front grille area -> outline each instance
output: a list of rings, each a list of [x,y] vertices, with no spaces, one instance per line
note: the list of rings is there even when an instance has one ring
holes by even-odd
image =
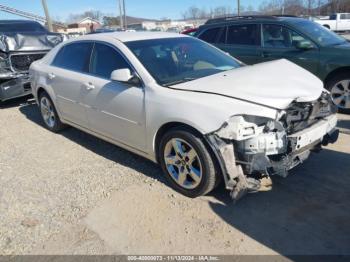
[[[11,63],[13,69],[17,71],[25,71],[29,70],[31,63],[44,57],[45,55],[44,53],[40,53],[38,54],[19,54],[11,55],[10,59]]]

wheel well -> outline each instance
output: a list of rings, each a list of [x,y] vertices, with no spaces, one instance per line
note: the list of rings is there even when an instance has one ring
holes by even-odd
[[[189,125],[179,122],[170,122],[165,124],[158,130],[158,131],[156,135],[154,143],[155,149],[155,154],[157,162],[159,162],[159,145],[162,138],[165,133],[170,130],[174,128],[181,128],[188,129],[192,131],[201,137],[203,137],[203,135],[196,129]]]
[[[46,92],[44,88],[40,87],[39,87],[37,91],[37,97],[39,100],[40,95],[45,92]]]
[[[189,130],[193,132],[199,136],[199,137],[203,138],[203,134],[196,129],[191,126],[190,125],[179,122],[170,122],[165,124],[158,130],[158,131],[156,135],[155,142],[154,147],[155,145],[155,156],[158,163],[159,163],[159,146],[161,139],[166,132],[174,128],[181,128]],[[220,166],[219,161],[213,151],[211,147],[208,143],[206,139],[203,139],[203,142],[212,158],[214,162],[214,164],[217,168],[218,173],[217,174],[218,184],[220,183],[222,176],[222,172],[223,172]]]
[[[324,24],[323,27],[325,27],[329,29],[330,29],[330,26],[326,24]]]
[[[327,85],[328,81],[334,77],[339,74],[348,73],[350,73],[350,66],[348,67],[344,67],[336,69],[328,74],[324,81],[325,85]]]

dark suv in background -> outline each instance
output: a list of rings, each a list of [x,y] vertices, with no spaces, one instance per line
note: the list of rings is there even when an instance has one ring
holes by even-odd
[[[344,38],[334,33],[318,24],[308,20],[296,17],[286,16],[247,16],[245,17],[230,17],[208,20],[206,24],[200,27],[194,36],[214,45],[247,64],[253,64],[283,58],[287,59],[297,64],[311,72],[320,78],[324,83],[326,88],[331,92],[333,101],[341,111],[350,113],[350,43]],[[281,83],[281,92],[283,87],[283,83]],[[276,74],[279,73],[277,67]]]

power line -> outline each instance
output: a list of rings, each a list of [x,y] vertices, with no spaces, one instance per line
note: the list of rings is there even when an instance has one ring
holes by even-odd
[[[23,17],[39,22],[43,23],[47,23],[47,19],[45,17],[41,16],[31,13],[23,11],[0,4],[0,11],[6,12],[9,13]],[[53,24],[62,26],[63,24],[59,22],[55,22],[54,20]]]

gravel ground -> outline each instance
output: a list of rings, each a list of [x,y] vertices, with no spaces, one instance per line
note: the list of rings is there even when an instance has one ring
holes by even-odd
[[[293,171],[287,179],[274,178],[274,189],[269,192],[249,195],[233,206],[226,191],[220,188],[210,195],[195,199],[189,199],[176,193],[165,184],[158,166],[140,157],[72,128],[58,134],[51,133],[42,127],[38,110],[33,102],[20,99],[3,105],[0,109],[0,224],[0,254],[170,254],[197,253],[238,254],[350,254],[350,207],[348,203],[350,196],[350,116],[339,115],[341,132],[340,142],[330,146]]]

